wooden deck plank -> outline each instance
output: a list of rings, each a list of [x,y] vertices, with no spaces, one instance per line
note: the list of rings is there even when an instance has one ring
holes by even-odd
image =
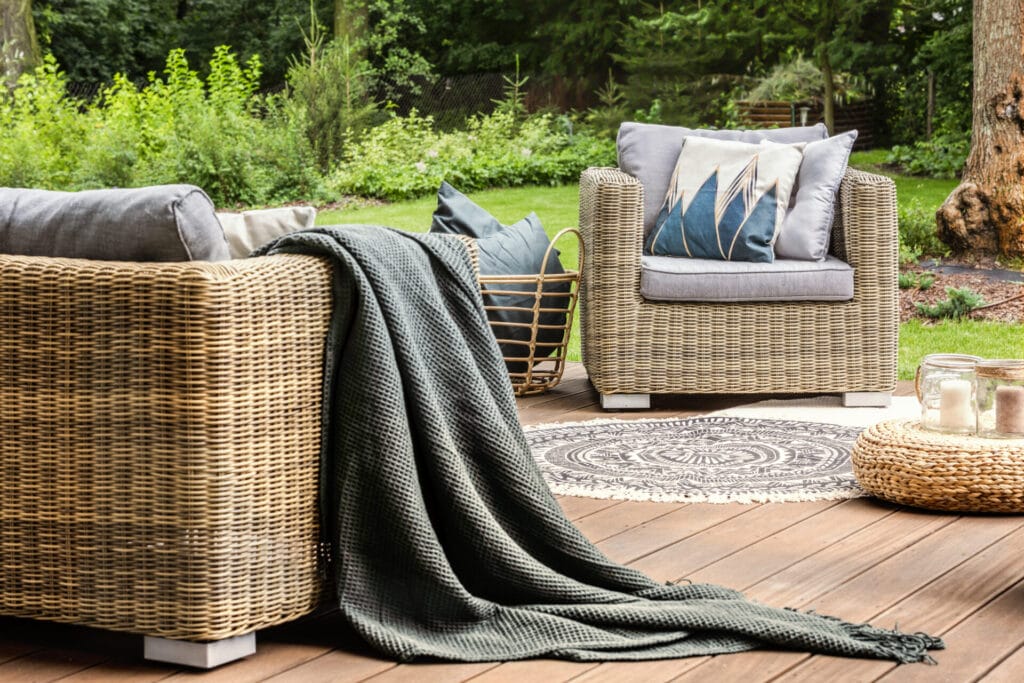
[[[752,511],[759,506],[731,503],[716,505],[689,505],[630,529],[627,533],[620,533],[595,544],[610,558],[621,563],[629,563],[690,536],[692,536],[732,518]]]
[[[759,581],[800,561],[892,514],[895,510],[881,506],[862,498],[846,500],[835,506],[822,505],[821,512],[773,534],[767,534],[760,540],[720,560],[690,574],[691,580],[715,583],[745,589]],[[652,572],[662,580],[671,580],[678,578],[670,568],[662,569],[646,564],[646,558],[636,565]]]
[[[336,649],[332,649],[318,656],[263,680],[274,683],[350,683],[367,679],[396,667],[397,663],[371,654],[358,654]]]
[[[816,515],[839,503],[835,502],[806,502],[789,504],[782,506],[750,506],[741,514],[725,520],[718,524],[659,549],[630,564],[658,581],[671,581],[689,577],[699,569],[719,561],[787,528]]]
[[[879,614],[963,562],[965,558],[986,548],[1021,526],[1023,521],[1015,517],[988,521],[984,525],[975,524],[977,518],[961,518],[922,538],[916,543],[878,563],[819,597],[790,606],[838,616],[853,622],[872,622],[880,626],[894,626],[878,619]],[[767,653],[745,653],[741,656],[717,657],[680,679],[684,681],[709,680],[736,680],[753,675],[755,668],[761,678],[786,674],[786,680],[823,680],[816,674],[806,679],[793,678],[790,670],[812,657],[805,653]],[[935,624],[917,623],[901,618],[898,622],[908,631],[935,632]],[[958,546],[956,552],[949,552],[951,544]]]
[[[106,659],[103,653],[85,651],[72,648],[48,648],[34,652],[29,656],[13,659],[0,665],[0,681],[7,683],[36,682],[53,681],[96,665]]]
[[[522,683],[526,681],[540,681],[577,680],[587,672],[597,667],[598,663],[586,663],[558,660],[527,660],[506,663],[502,664],[468,680],[472,683]]]
[[[428,681],[432,683],[454,683],[469,680],[499,666],[500,663],[491,662],[483,663],[431,663],[400,664],[377,675],[362,679],[374,683],[423,683]]]
[[[1018,683],[1024,675],[1024,648],[1020,648],[987,673],[984,679],[985,683]]]
[[[672,504],[630,501],[623,501],[618,504],[582,518],[576,521],[576,525],[591,541],[598,542],[628,531],[636,527],[677,511],[682,508],[683,504]]]
[[[569,519],[575,521],[609,507],[617,505],[622,502],[616,500],[558,496],[557,499],[563,511]]]

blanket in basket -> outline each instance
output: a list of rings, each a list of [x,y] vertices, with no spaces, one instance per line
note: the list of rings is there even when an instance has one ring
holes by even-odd
[[[345,226],[294,233],[260,249],[261,253],[311,253],[330,257],[335,263],[335,310],[328,344],[322,498],[340,609],[353,626],[374,648],[402,661],[426,655],[456,661],[494,661],[544,656],[584,660],[639,660],[778,648],[910,662],[930,659],[926,650],[943,647],[941,640],[922,634],[906,634],[751,602],[734,590],[706,584],[660,585],[638,571],[611,562],[566,519],[535,466],[518,421],[515,403],[499,350],[488,325],[466,250],[457,240],[437,235],[416,235],[373,226]]]

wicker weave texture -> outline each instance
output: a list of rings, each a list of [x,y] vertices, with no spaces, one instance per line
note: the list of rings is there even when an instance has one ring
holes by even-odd
[[[322,592],[317,503],[324,346],[331,306],[330,265],[314,257],[290,255],[217,263],[136,264],[0,255],[0,613],[190,640],[215,640],[292,619],[314,609]]]
[[[874,495],[892,502],[936,510],[981,512],[1024,513],[1024,439],[1006,440],[947,434],[925,431],[916,420],[893,420],[878,424],[864,431],[858,438],[852,452],[854,474],[862,487]]]
[[[848,302],[686,303],[649,302],[640,295],[643,189],[637,179],[614,168],[592,168],[582,173],[580,191],[580,224],[588,254],[584,270],[581,299],[582,350],[584,363],[595,387],[603,394],[632,393],[822,393],[891,391],[895,388],[898,332],[897,245],[897,220],[894,185],[890,179],[849,169],[841,183],[830,252],[855,267],[854,298]]]

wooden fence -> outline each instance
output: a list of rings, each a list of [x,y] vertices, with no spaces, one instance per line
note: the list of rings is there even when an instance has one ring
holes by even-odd
[[[752,127],[784,127],[802,125],[802,109],[806,109],[806,126],[825,121],[821,102],[761,102],[737,101],[737,105],[741,121],[746,125]],[[872,101],[860,101],[843,104],[837,104],[835,108],[835,127],[834,134],[856,129],[859,134],[854,149],[870,149],[874,143],[873,131],[875,110]]]

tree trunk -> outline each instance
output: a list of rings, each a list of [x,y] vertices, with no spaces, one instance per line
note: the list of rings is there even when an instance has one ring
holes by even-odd
[[[31,70],[41,63],[41,57],[35,29],[30,0],[0,0],[0,64],[5,82],[10,89],[15,86],[18,78],[24,71]]]
[[[823,112],[824,122],[829,134],[832,135],[835,131],[835,95],[834,74],[828,52],[827,47],[823,47],[820,65],[823,81]]]
[[[346,36],[351,43],[355,42],[358,35],[365,27],[366,19],[366,4],[361,0],[334,0],[333,22],[334,38],[339,40]]]
[[[1024,114],[1021,110],[1024,98],[1024,0],[974,0],[973,58],[974,66],[973,115],[971,146],[960,185],[951,193],[937,213],[938,236],[956,252],[1000,253],[1013,257],[1024,257]]]

